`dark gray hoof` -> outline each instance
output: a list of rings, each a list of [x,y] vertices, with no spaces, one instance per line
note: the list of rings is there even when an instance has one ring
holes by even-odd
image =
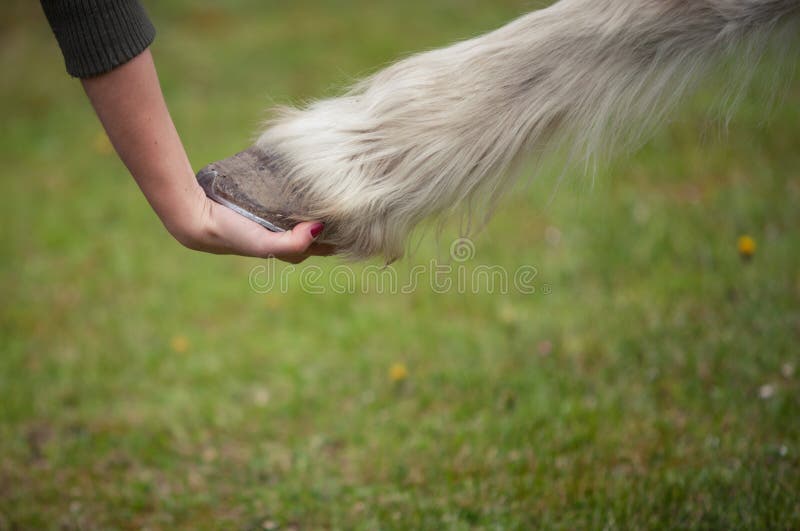
[[[282,232],[290,230],[302,220],[302,209],[297,198],[289,193],[283,181],[280,166],[275,160],[255,147],[251,148],[226,159],[208,165],[197,174],[197,180],[209,198],[260,224],[273,232]]]

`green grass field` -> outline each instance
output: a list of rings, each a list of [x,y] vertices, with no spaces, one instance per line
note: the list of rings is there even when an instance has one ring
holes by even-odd
[[[36,3],[15,0],[0,7],[0,89],[3,192],[0,196],[0,529],[399,529],[799,529],[800,513],[800,75],[789,75],[783,101],[767,106],[773,77],[760,73],[726,131],[708,110],[716,93],[707,90],[686,103],[678,117],[639,153],[619,160],[596,176],[543,177],[506,199],[490,225],[473,239],[475,256],[463,263],[448,257],[458,224],[423,237],[412,255],[390,269],[402,281],[433,259],[451,267],[454,286],[483,266],[537,272],[528,294],[519,289],[434,290],[427,275],[411,293],[384,293],[365,280],[344,292],[322,282],[323,294],[304,288],[304,272],[361,274],[364,268],[316,258],[293,270],[277,267],[289,284],[263,290],[264,261],[196,254],[180,247],[167,234],[110,148],[78,84],[64,73],[60,55]],[[268,105],[333,94],[350,80],[404,54],[441,45],[492,28],[530,8],[528,0],[412,1],[181,2],[148,2],[159,32],[154,51],[168,102],[195,168],[247,146]],[[737,238],[753,237],[758,247],[751,261],[738,255]]]

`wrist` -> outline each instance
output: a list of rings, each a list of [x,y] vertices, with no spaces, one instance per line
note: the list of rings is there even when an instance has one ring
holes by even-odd
[[[167,202],[167,207],[158,212],[160,218],[167,231],[182,245],[193,250],[208,251],[209,247],[208,243],[214,240],[216,232],[213,227],[212,205],[198,184],[180,195],[176,200]]]

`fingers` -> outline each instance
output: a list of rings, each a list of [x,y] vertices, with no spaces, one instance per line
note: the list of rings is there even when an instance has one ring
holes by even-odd
[[[307,248],[303,254],[293,255],[271,256],[275,258],[288,263],[296,265],[303,262],[312,256],[318,256],[322,257],[334,255],[337,247],[329,244],[314,243]]]
[[[327,256],[335,253],[335,248],[331,245],[314,242],[324,229],[324,224],[320,222],[306,222],[298,224],[290,231],[279,233],[273,233],[254,222],[228,209],[209,200],[210,214],[206,219],[208,226],[200,232],[197,248],[209,252],[277,259],[296,264],[301,262],[310,256]]]
[[[321,233],[324,228],[324,224],[319,222],[305,222],[299,224],[289,231],[275,235],[271,235],[267,254],[276,257],[280,259],[304,256],[324,251],[324,247],[318,246],[312,249],[315,240]]]

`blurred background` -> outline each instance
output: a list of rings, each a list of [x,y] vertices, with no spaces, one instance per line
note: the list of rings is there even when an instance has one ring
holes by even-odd
[[[769,58],[726,129],[713,109],[720,84],[711,82],[642,151],[608,165],[597,175],[544,176],[507,197],[488,227],[468,242],[468,256],[449,256],[458,223],[419,238],[411,255],[392,267],[401,280],[433,259],[470,272],[487,264],[510,272],[533,267],[533,289],[436,290],[424,282],[408,293],[383,293],[359,281],[346,292],[305,290],[299,272],[255,260],[194,254],[172,241],[113,152],[77,81],[69,78],[37,1],[5,0],[0,8],[0,158],[5,175],[0,202],[0,529],[275,529],[798,528],[800,517],[800,76],[790,72],[780,79],[782,99],[771,99],[776,82]],[[511,0],[231,1],[145,1],[159,33],[153,48],[169,107],[196,169],[246,147],[271,106],[335,94],[356,78],[401,56],[479,34],[543,4]],[[315,259],[303,264],[327,278],[340,261]],[[288,284],[270,289],[253,280],[284,273]],[[369,265],[347,266],[356,278]]]

